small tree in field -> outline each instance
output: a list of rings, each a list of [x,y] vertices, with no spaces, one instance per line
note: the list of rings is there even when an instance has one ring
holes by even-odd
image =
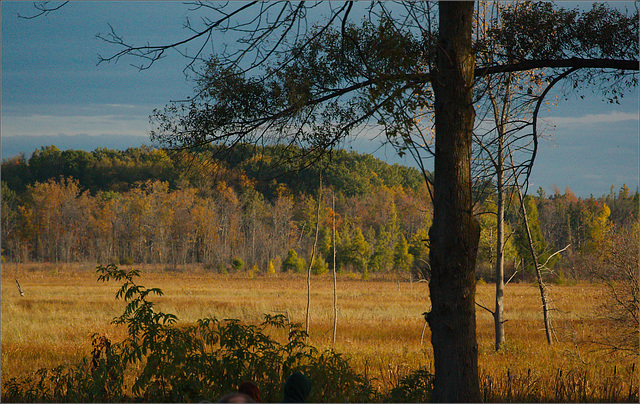
[[[311,270],[312,274],[316,275],[320,275],[324,274],[328,272],[328,265],[326,261],[321,257],[323,256],[317,256],[313,261],[313,265],[312,263]]]
[[[244,263],[241,259],[237,258],[233,258],[232,261],[231,265],[234,270],[236,271],[240,271],[243,269],[244,269],[245,264]]]
[[[395,247],[394,256],[394,269],[398,274],[402,272],[408,272],[413,265],[414,257],[409,252],[409,246],[406,239],[403,234],[399,234],[398,241]]]
[[[271,274],[275,274],[275,268],[272,260],[269,260],[267,271],[267,273]]]
[[[286,258],[283,262],[281,268],[283,272],[292,272],[296,273],[303,272],[305,268],[306,264],[304,258],[298,257],[297,253],[294,249],[290,249]]]

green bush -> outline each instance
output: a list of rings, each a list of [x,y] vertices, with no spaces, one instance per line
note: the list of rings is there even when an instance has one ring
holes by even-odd
[[[241,259],[237,258],[233,258],[232,261],[231,265],[234,270],[236,271],[240,271],[244,268],[245,264],[244,263]]]
[[[283,262],[281,268],[282,272],[292,272],[297,273],[304,272],[306,267],[306,262],[304,258],[298,257],[298,255],[294,249],[290,249],[286,258]]]
[[[320,256],[318,256],[314,258],[313,263],[311,269],[312,274],[316,275],[320,275],[324,274],[328,272],[328,265],[326,261]]]

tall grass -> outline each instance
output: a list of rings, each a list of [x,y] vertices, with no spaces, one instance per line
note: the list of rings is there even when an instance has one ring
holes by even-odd
[[[589,342],[608,329],[608,322],[596,316],[601,287],[596,284],[582,283],[554,287],[551,291],[554,307],[554,321],[558,341],[549,347],[546,342],[537,288],[529,284],[508,284],[505,296],[507,344],[500,352],[493,351],[493,320],[487,312],[478,311],[479,362],[485,401],[638,401],[638,376],[637,357],[597,353]],[[24,265],[3,268],[1,281],[2,307],[2,354],[1,377],[3,381],[34,372],[40,368],[77,363],[92,351],[91,334],[106,335],[111,341],[122,341],[126,336],[126,327],[109,324],[111,320],[122,313],[122,303],[114,299],[115,284],[97,283],[92,265]],[[422,346],[419,341],[425,323],[421,314],[429,307],[428,284],[401,282],[399,290],[396,281],[374,278],[364,281],[345,274],[338,277],[338,332],[335,346],[331,344],[333,320],[333,282],[330,276],[314,276],[312,280],[310,343],[321,350],[332,348],[344,354],[356,371],[370,379],[374,388],[390,397],[400,389],[426,385],[432,368],[432,356],[428,326]],[[304,323],[306,299],[306,278],[302,275],[274,274],[265,276],[212,274],[199,267],[169,272],[153,267],[141,267],[141,284],[161,288],[165,295],[153,299],[159,311],[176,314],[180,324],[189,325],[204,317],[233,318],[248,324],[259,324],[266,314],[281,314],[293,322]],[[487,303],[492,299],[493,285],[478,285],[477,298]],[[26,295],[19,297],[14,279],[16,275]]]

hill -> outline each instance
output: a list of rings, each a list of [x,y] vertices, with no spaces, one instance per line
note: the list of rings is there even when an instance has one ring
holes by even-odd
[[[28,185],[61,177],[71,177],[77,180],[81,189],[89,190],[93,194],[102,191],[124,192],[133,188],[135,184],[150,180],[167,181],[170,189],[188,186],[195,187],[203,191],[216,186],[220,180],[232,186],[237,191],[248,181],[269,200],[275,198],[278,185],[284,185],[294,194],[316,194],[322,168],[324,185],[346,196],[364,195],[371,192],[376,186],[399,187],[417,190],[424,182],[424,176],[416,169],[396,164],[390,165],[368,154],[337,150],[324,158],[320,165],[311,165],[312,162],[294,157],[304,155],[304,149],[280,146],[257,147],[250,145],[240,145],[232,149],[220,146],[203,148],[197,151],[167,151],[144,146],[120,150],[97,148],[91,152],[69,149],[63,151],[52,145],[37,149],[29,158],[20,155],[2,160],[2,180],[15,192],[24,191]]]

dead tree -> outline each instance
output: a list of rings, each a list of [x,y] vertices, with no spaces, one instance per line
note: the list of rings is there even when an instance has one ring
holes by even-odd
[[[310,320],[311,291],[311,271],[313,266],[317,248],[319,229],[320,213],[322,193],[322,173],[320,173],[319,182],[319,192],[317,204],[316,221],[315,237],[310,260],[307,273],[307,295],[306,318],[306,329],[307,339],[309,334]]]
[[[17,278],[15,278],[15,281],[17,285],[17,287],[21,297],[25,297],[23,296],[25,295]]]

